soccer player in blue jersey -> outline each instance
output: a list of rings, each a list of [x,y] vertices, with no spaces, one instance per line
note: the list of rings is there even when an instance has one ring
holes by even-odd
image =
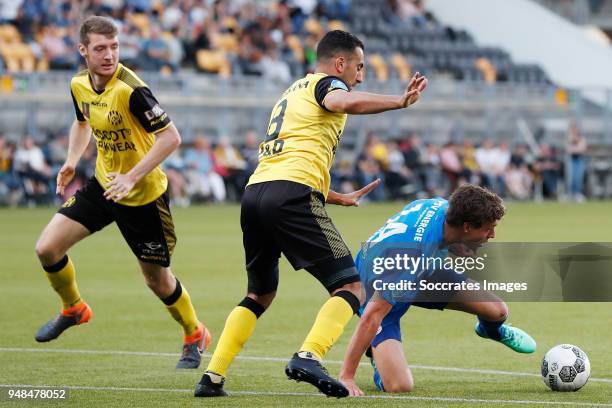
[[[533,353],[537,344],[528,334],[517,328],[504,324],[509,311],[505,303],[493,293],[481,290],[469,290],[468,279],[449,268],[430,270],[422,268],[415,273],[402,275],[392,271],[387,273],[387,280],[378,260],[389,260],[402,259],[404,255],[422,259],[448,259],[449,249],[462,257],[495,236],[495,228],[506,211],[501,198],[486,189],[472,185],[463,185],[456,190],[448,201],[441,198],[418,200],[407,205],[372,236],[357,255],[356,265],[366,291],[366,302],[360,311],[361,318],[347,349],[340,375],[340,379],[354,397],[364,395],[354,380],[359,360],[364,353],[370,357],[374,370],[374,383],[379,390],[390,392],[410,392],[414,386],[412,375],[405,358],[401,341],[400,319],[412,305],[432,309],[452,309],[476,315],[478,319],[475,327],[476,335],[497,341],[520,353]],[[445,291],[439,298],[424,298],[418,290],[406,290],[407,283],[399,290],[382,284],[392,282],[400,277],[414,280],[416,289],[419,278],[426,277],[429,282],[443,283],[448,287],[461,289]]]

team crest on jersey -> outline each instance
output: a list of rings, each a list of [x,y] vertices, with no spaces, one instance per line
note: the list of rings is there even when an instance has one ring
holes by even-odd
[[[82,102],[82,112],[85,117],[89,119],[90,117],[90,104],[86,102]]]
[[[110,123],[115,126],[116,126],[122,123],[122,117],[120,113],[116,111],[112,110],[108,113],[108,114],[107,118],[109,122]]]
[[[63,208],[67,208],[72,206],[76,202],[76,198],[75,196],[71,196],[68,200],[66,200],[62,206]]]

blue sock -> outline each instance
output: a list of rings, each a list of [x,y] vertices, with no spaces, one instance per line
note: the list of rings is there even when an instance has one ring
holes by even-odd
[[[501,335],[500,328],[505,321],[505,319],[501,321],[489,321],[482,318],[478,316],[478,319],[480,326],[484,330],[488,337],[494,340],[501,340]]]

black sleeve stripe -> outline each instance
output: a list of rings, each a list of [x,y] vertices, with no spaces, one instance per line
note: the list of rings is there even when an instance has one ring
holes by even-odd
[[[328,93],[334,90],[344,88],[336,86],[332,87],[332,83],[337,80],[347,88],[343,90],[348,91],[349,88],[343,80],[335,76],[327,76],[319,80],[319,81],[315,87],[315,98],[317,102],[323,109],[328,110],[324,105],[323,102]]]
[[[170,119],[166,112],[161,107],[149,88],[145,86],[140,86],[132,91],[129,102],[130,111],[138,120],[147,133],[154,133],[166,127],[170,123]]]
[[[84,116],[79,107],[75,97],[72,91],[71,90],[71,95],[73,102],[76,116],[77,120],[81,122],[85,122],[86,120]]]
[[[133,89],[143,86],[142,82],[137,79],[134,75],[122,67],[117,77],[117,79],[118,79],[125,83]]]

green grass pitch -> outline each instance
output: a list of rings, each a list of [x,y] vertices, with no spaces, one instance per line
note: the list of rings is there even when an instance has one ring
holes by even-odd
[[[372,369],[362,364],[357,380],[370,398],[336,400],[319,397],[311,386],[288,381],[284,374],[284,362],[299,347],[327,293],[307,272],[294,272],[284,260],[281,265],[281,281],[277,298],[269,311],[262,316],[253,335],[230,370],[226,388],[233,396],[212,401],[192,398],[192,392],[210,355],[206,356],[201,370],[180,372],[174,369],[180,350],[181,332],[157,298],[145,287],[136,262],[114,225],[80,243],[70,253],[75,263],[80,291],[95,311],[91,323],[71,329],[57,340],[40,346],[33,339],[36,329],[59,310],[59,301],[46,280],[33,252],[36,238],[55,210],[51,209],[1,209],[0,214],[0,385],[43,385],[71,387],[68,402],[43,404],[47,406],[158,406],[169,407],[216,406],[412,406],[416,407],[539,406],[612,406],[611,303],[510,303],[510,322],[530,332],[538,342],[538,350],[533,355],[519,355],[498,344],[478,338],[473,332],[474,317],[451,311],[442,312],[414,309],[402,321],[407,358],[412,366],[417,388],[412,394],[391,398],[375,391],[370,379]],[[172,269],[190,293],[200,318],[208,325],[217,341],[229,310],[245,295],[245,278],[238,206],[208,206],[174,210],[178,242]],[[510,204],[508,214],[498,228],[497,241],[612,241],[611,203],[567,204]],[[560,343],[574,343],[589,353],[593,378],[577,393],[554,393],[545,387],[538,375],[542,356],[550,347]],[[347,208],[329,207],[330,215],[353,250],[400,207],[401,203]],[[354,320],[327,357],[330,372],[337,376],[346,346],[355,325]],[[1,399],[0,406],[26,406]],[[6,386],[0,390],[6,396]]]

